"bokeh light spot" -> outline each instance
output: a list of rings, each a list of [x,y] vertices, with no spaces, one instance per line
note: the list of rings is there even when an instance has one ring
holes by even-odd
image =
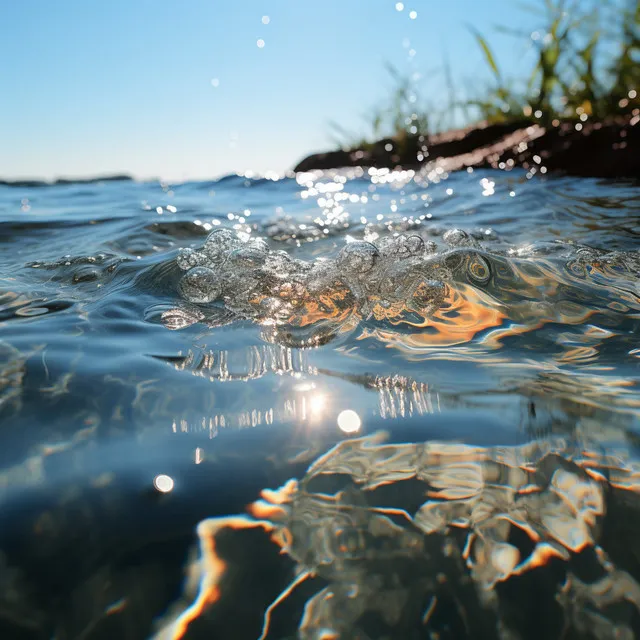
[[[337,421],[338,425],[341,430],[346,433],[355,433],[359,431],[361,426],[361,420],[358,414],[353,410],[343,410],[338,416]]]
[[[169,476],[165,474],[159,474],[154,478],[153,482],[155,489],[161,493],[168,493],[172,491],[174,487],[174,480]]]

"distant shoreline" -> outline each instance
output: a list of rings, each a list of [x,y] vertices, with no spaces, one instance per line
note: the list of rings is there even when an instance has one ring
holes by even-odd
[[[34,179],[24,179],[8,180],[0,179],[0,186],[19,187],[27,187],[31,188],[38,187],[59,186],[81,184],[93,184],[103,182],[114,182],[125,181],[129,182],[135,180],[132,176],[124,174],[117,175],[111,175],[82,178],[59,178],[53,181],[49,181]]]

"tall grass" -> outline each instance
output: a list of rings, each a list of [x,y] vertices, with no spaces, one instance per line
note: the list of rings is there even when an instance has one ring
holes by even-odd
[[[508,34],[533,47],[535,52],[533,68],[523,70],[517,79],[505,77],[488,38],[473,28],[469,30],[490,73],[492,80],[470,97],[461,98],[446,57],[442,65],[447,93],[447,106],[437,110],[429,107],[420,97],[414,78],[401,73],[391,65],[385,65],[392,84],[389,98],[372,109],[367,117],[368,130],[363,136],[355,137],[334,122],[330,123],[334,140],[344,148],[365,148],[381,137],[392,137],[402,145],[409,137],[427,135],[451,125],[459,114],[466,125],[478,118],[492,123],[530,118],[547,125],[559,120],[601,118],[628,112],[640,105],[640,0],[599,0],[595,3],[584,0],[536,0],[535,4],[520,5],[521,9],[533,16],[531,32],[522,32],[505,26],[497,27],[497,31]]]
[[[501,77],[487,39],[473,30],[473,35],[489,68],[497,82],[485,92],[484,100],[471,101],[479,110],[482,117],[491,121],[507,120],[524,115],[533,117],[546,123],[557,119],[590,116],[601,118],[628,110],[630,105],[629,92],[640,87],[640,5],[637,0],[603,0],[595,6],[580,0],[546,0],[540,5],[523,5],[524,9],[536,16],[537,27],[531,36],[503,27],[499,30],[521,38],[530,38],[536,53],[536,63],[529,73],[525,90],[519,93],[513,91]]]

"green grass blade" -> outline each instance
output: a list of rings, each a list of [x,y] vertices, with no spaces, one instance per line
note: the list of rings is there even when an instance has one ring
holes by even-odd
[[[501,75],[498,67],[495,61],[494,57],[488,44],[481,34],[476,30],[469,26],[470,31],[471,31],[482,50],[484,54],[486,60],[493,72],[499,82],[501,81]]]

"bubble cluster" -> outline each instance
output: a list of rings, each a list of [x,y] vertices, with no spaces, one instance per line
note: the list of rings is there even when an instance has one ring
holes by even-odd
[[[200,250],[182,249],[177,258],[178,267],[186,272],[178,284],[179,293],[187,302],[202,305],[220,303],[230,310],[264,323],[304,325],[328,318],[342,318],[351,311],[366,319],[372,315],[378,319],[386,317],[402,308],[426,317],[441,304],[447,293],[447,281],[462,279],[476,285],[486,285],[491,277],[491,265],[479,253],[479,244],[464,231],[455,229],[444,234],[443,240],[450,246],[438,254],[436,244],[417,235],[403,234],[383,237],[375,242],[356,240],[348,241],[332,258],[320,258],[313,262],[299,260],[282,250],[271,250],[265,240],[252,238],[244,241],[227,228],[211,232]]]
[[[571,275],[578,278],[583,278],[599,274],[611,277],[629,276],[635,279],[640,272],[640,251],[608,251],[599,250],[591,247],[578,247],[573,256],[566,262],[566,268]]]
[[[637,303],[627,294],[623,303],[609,286],[612,281],[627,290],[635,284],[640,267],[640,251],[604,251],[568,243],[534,243],[519,248],[493,244],[491,251],[486,250],[475,232],[456,229],[424,228],[421,235],[409,233],[380,235],[364,233],[364,239],[347,238],[347,242],[329,254],[306,262],[285,251],[272,249],[264,239],[239,236],[227,229],[218,229],[209,235],[201,249],[182,249],[175,262],[184,272],[177,289],[184,302],[182,308],[164,312],[160,319],[167,328],[180,329],[201,322],[213,328],[246,318],[261,324],[263,339],[293,347],[317,346],[345,335],[361,321],[390,322],[401,331],[428,326],[435,344],[457,344],[488,328],[500,326],[505,316],[519,320],[536,317],[532,326],[561,317],[566,322],[580,322],[584,308],[562,288],[558,289],[551,273],[588,287],[588,295],[605,295],[609,309],[622,312]],[[530,300],[545,290],[546,303],[532,308]]]

